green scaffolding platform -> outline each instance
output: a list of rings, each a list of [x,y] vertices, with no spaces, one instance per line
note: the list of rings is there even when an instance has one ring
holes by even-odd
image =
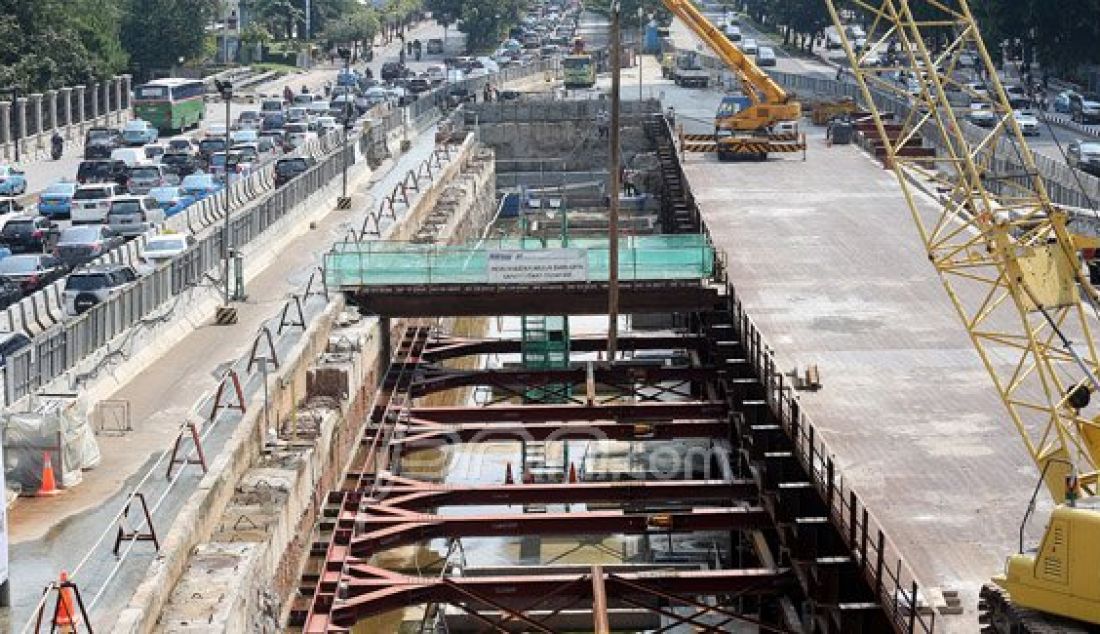
[[[489,272],[489,255],[505,251],[551,251],[564,249],[559,239],[508,238],[469,245],[443,246],[387,241],[338,243],[325,257],[325,279],[328,287],[334,289],[423,284],[493,284]],[[704,234],[679,234],[648,236],[627,236],[620,239],[619,279],[623,281],[697,280],[710,278],[714,271],[714,250]],[[607,238],[570,238],[567,244],[568,250],[583,250],[589,282],[607,282],[609,275],[609,251]]]

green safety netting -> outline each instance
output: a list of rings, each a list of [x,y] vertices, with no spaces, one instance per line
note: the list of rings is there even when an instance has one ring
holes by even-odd
[[[325,279],[330,288],[416,284],[489,284],[489,254],[504,251],[551,251],[564,249],[583,250],[587,265],[587,281],[607,281],[609,270],[609,251],[607,238],[570,238],[564,248],[560,239],[506,238],[465,245],[443,246],[387,241],[338,243],[325,258]],[[714,268],[714,252],[705,235],[698,234],[627,236],[620,239],[619,279],[627,281],[706,279],[712,276]]]

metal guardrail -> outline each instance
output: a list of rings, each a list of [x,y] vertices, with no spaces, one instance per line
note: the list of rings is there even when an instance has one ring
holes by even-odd
[[[1071,207],[1092,208],[1100,201],[1100,178],[1074,169],[1064,163],[1043,154],[1033,153],[1036,165],[1054,202]],[[811,77],[778,71],[768,71],[786,89],[800,95],[816,94],[831,97],[849,97],[858,101],[864,100],[857,84],[833,79]],[[1026,184],[1027,178],[1010,140],[1001,138],[990,164],[996,174],[1021,176],[1009,177],[1022,185]],[[911,104],[895,95],[875,90],[874,99],[881,110],[894,113],[902,120],[911,113]],[[922,137],[932,146],[941,151],[947,147],[932,124],[926,124],[921,130]],[[985,132],[965,120],[961,125],[963,131],[969,138],[977,140],[984,137]],[[990,179],[985,185],[992,191],[999,194],[1006,190],[1003,180]]]

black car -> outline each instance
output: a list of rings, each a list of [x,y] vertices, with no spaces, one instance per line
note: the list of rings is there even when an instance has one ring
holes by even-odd
[[[160,162],[165,168],[178,175],[180,179],[185,177],[198,170],[199,164],[197,157],[189,153],[175,152],[168,152],[162,155]]]
[[[386,62],[381,66],[380,76],[383,81],[390,81],[404,77],[407,73],[407,68],[403,63],[397,62]]]
[[[307,157],[288,157],[277,160],[275,166],[275,183],[276,187],[281,187],[294,178],[309,170],[315,163],[314,159]]]
[[[407,89],[410,93],[419,94],[427,91],[431,89],[431,81],[426,77],[417,77],[409,80],[407,84]]]
[[[32,217],[15,217],[5,223],[0,233],[0,241],[14,253],[24,253],[45,252],[50,242],[51,237],[56,234],[58,225],[44,216],[34,216]]]
[[[226,139],[222,137],[208,137],[199,142],[199,160],[201,165],[208,165],[212,155],[216,153],[224,153],[226,149]]]
[[[18,285],[24,294],[29,294],[46,286],[63,276],[67,270],[57,259],[52,256],[43,254],[12,255],[0,261],[0,277]]]
[[[93,127],[88,130],[85,137],[85,159],[108,159],[115,149],[125,146],[121,132],[117,129],[102,127]]]
[[[0,334],[0,367],[5,367],[7,363],[8,358],[31,344],[31,339],[22,333],[15,332]],[[9,283],[4,282],[0,282],[0,303],[7,301],[8,295],[11,287]],[[15,299],[16,302],[21,296]],[[13,302],[9,302],[6,306]]]
[[[448,89],[445,99],[447,107],[454,108],[461,104],[476,101],[476,94],[472,92],[468,89],[462,86],[455,85]]]
[[[76,180],[80,184],[86,184],[108,182],[114,182],[124,186],[129,178],[127,167],[123,161],[112,159],[103,159],[101,160],[86,160],[79,163]]]

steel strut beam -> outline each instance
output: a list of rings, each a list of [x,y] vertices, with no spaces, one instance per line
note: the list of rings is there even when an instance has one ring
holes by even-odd
[[[493,485],[461,486],[428,483],[383,473],[377,483],[374,506],[397,508],[408,511],[447,506],[473,505],[484,506],[534,503],[555,504],[577,504],[601,502],[614,502],[626,504],[637,501],[676,501],[681,502],[755,500],[758,490],[753,480],[697,480],[589,482],[554,484]]]
[[[435,362],[467,356],[493,354],[516,354],[520,352],[522,343],[520,339],[481,339],[444,336],[430,342],[422,354],[424,361]],[[619,349],[625,351],[656,350],[698,350],[707,343],[704,337],[695,335],[629,335],[618,338]],[[605,336],[575,336],[570,337],[570,347],[573,352],[595,352],[606,350],[607,344]]]
[[[730,410],[724,401],[676,401],[629,404],[577,405],[506,405],[487,407],[456,406],[452,407],[413,407],[408,410],[410,420],[427,421],[443,424],[482,422],[512,422],[516,421],[533,422],[564,421],[617,421],[621,423],[676,420],[726,419]]]
[[[501,537],[518,535],[539,535],[676,533],[706,530],[726,530],[760,528],[771,525],[770,515],[761,507],[704,508],[683,512],[628,514],[618,511],[599,511],[535,514],[441,515],[419,514],[381,505],[370,505],[353,517],[358,532],[348,543],[350,555],[365,558],[379,551],[433,538]]]
[[[346,627],[366,618],[408,605],[427,602],[458,604],[471,602],[471,596],[486,599],[480,605],[513,613],[517,600],[529,605],[533,598],[539,606],[545,602],[540,599],[553,595],[554,600],[575,601],[593,598],[592,574],[492,576],[482,577],[454,577],[444,580],[434,577],[400,576],[361,562],[349,562],[347,566],[347,598],[335,601],[330,614],[332,624]],[[720,570],[603,575],[608,601],[621,600],[627,597],[652,596],[651,588],[616,581],[644,581],[647,586],[657,586],[673,592],[698,595],[759,594],[772,593],[790,585],[794,580],[788,569],[753,568],[733,570]],[[311,634],[327,630],[309,628],[307,623],[306,633]]]

